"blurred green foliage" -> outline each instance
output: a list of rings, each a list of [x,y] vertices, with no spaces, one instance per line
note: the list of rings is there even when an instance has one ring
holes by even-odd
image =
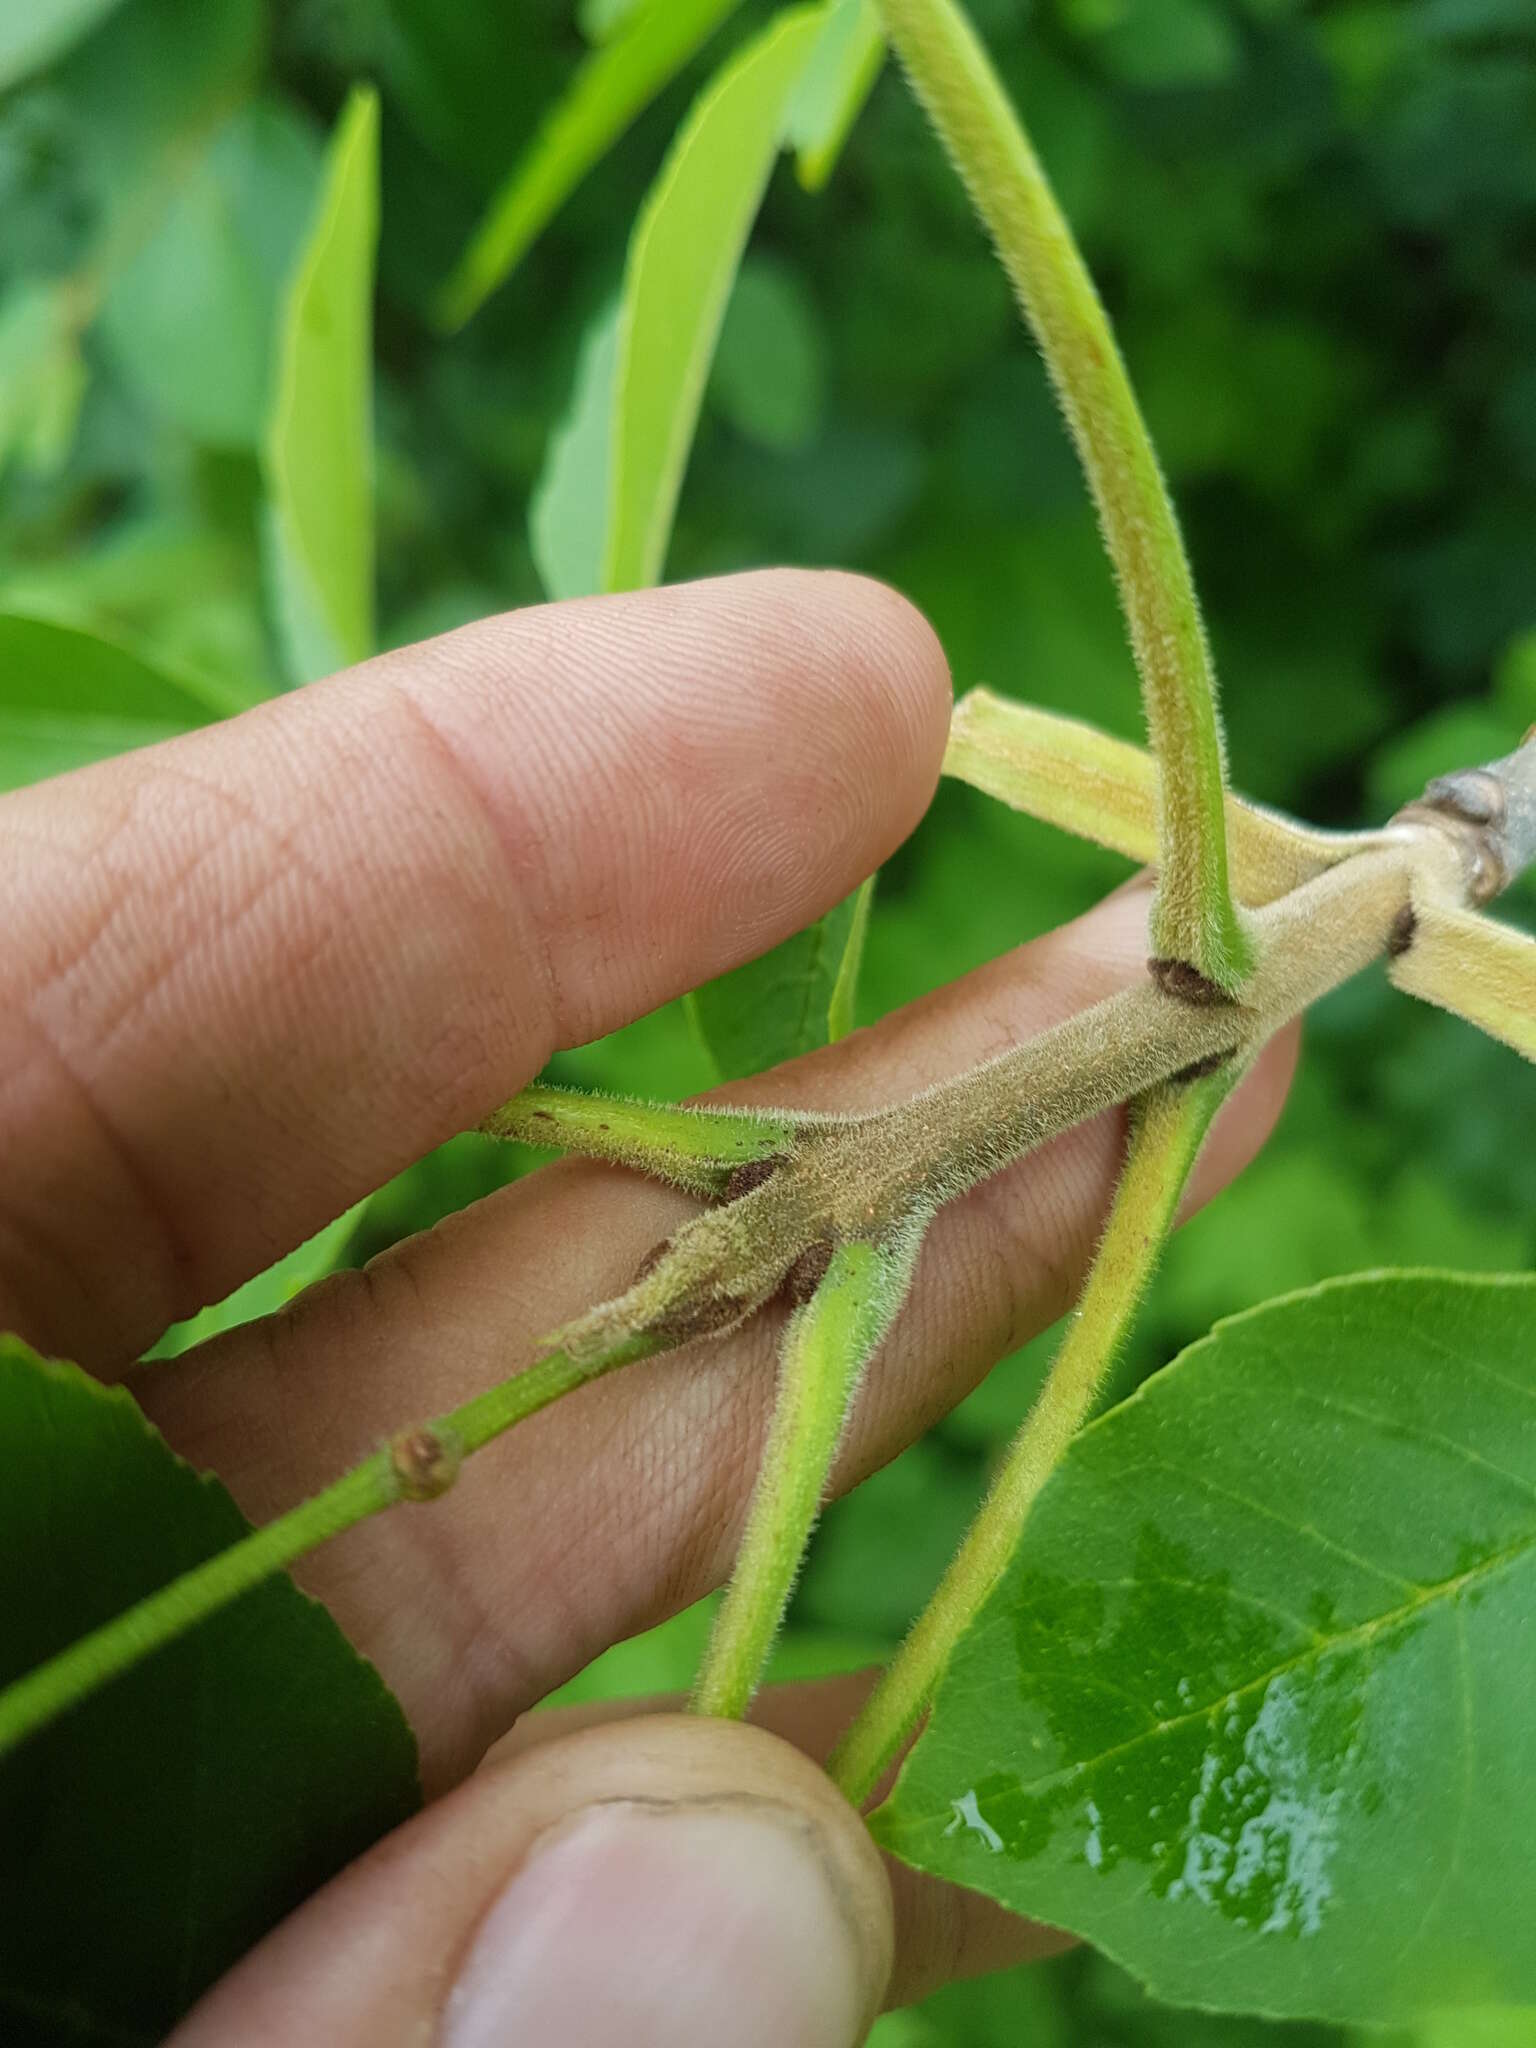
[[[1184,517],[1223,680],[1235,784],[1328,825],[1374,822],[1438,771],[1509,748],[1536,712],[1536,15],[1520,0],[973,0],[1104,290]],[[613,300],[636,207],[706,69],[764,25],[763,0],[745,3],[563,204],[509,280],[462,331],[444,337],[431,315],[446,277],[515,157],[599,37],[623,32],[622,0],[270,0],[69,0],[1,32],[0,187],[0,607],[104,634],[152,676],[124,717],[154,723],[161,688],[219,706],[285,685],[284,657],[262,570],[262,434],[272,398],[284,280],[318,197],[323,145],[356,81],[379,87],[383,186],[375,340],[377,599],[382,644],[399,644],[541,596],[528,505],[573,390],[584,330]],[[889,578],[935,620],[961,689],[979,682],[1136,734],[1135,682],[1090,513],[1040,371],[956,184],[888,66],[823,192],[778,169],[726,320],[666,568],[676,578],[777,561],[850,565]],[[1321,1006],[1280,1132],[1254,1169],[1179,1236],[1120,1379],[1121,1392],[1220,1316],[1283,1288],[1382,1263],[1518,1268],[1536,1251],[1536,1149],[1509,1140],[1536,1117],[1536,1073],[1453,1019],[1412,1006],[1371,975]],[[803,1669],[860,1659],[894,1637],[926,1596],[1042,1370],[1048,1338],[1008,1361],[945,1423],[825,1520],[783,1656]],[[1123,865],[953,787],[883,874],[868,934],[859,1014],[866,1021],[1087,906]],[[1089,1955],[953,1992],[881,2024],[879,2046],[1337,2043],[1336,2032],[1167,2013]],[[400,1178],[351,1225],[345,1256],[358,1260],[533,1163],[463,1139]],[[678,1005],[555,1064],[559,1079],[672,1096],[709,1084],[712,1068]],[[587,1674],[584,1691],[686,1682],[701,1627],[696,1613]],[[1530,2022],[1467,2019],[1422,2036],[1418,2048],[1530,2044]],[[0,726],[0,787],[51,758],[34,724],[16,740]],[[1536,892],[1507,907],[1529,924]]]

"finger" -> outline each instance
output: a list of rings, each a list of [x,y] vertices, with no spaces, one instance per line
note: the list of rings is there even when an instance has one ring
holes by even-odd
[[[895,1858],[883,1856],[893,1909],[894,1961],[884,2000],[889,2008],[916,2002],[949,1982],[1043,1959],[1073,1945],[1074,1936],[1013,1914],[982,1894],[928,1876]],[[879,1672],[869,1670],[765,1689],[752,1705],[748,1719],[823,1765],[871,1691]],[[529,1714],[493,1746],[482,1768],[493,1767],[583,1730],[679,1710],[677,1698],[596,1701]],[[877,1804],[895,1778],[894,1764],[868,1804]]]
[[[889,1982],[894,1934],[886,1873],[860,1820],[816,1766],[777,1737],[737,1724],[670,1715],[579,1732],[480,1773],[352,1866],[234,1969],[172,2037],[177,2048],[285,2048],[300,2040],[347,2048],[545,2048],[720,2048],[852,2048],[863,2039]]]
[[[0,1009],[0,1323],[92,1363],[133,1355],[171,1320],[224,1293],[449,1134],[475,1122],[536,1072],[556,1047],[584,1042],[796,930],[855,886],[917,821],[936,781],[948,709],[947,671],[935,637],[909,605],[882,586],[844,575],[776,572],[514,613],[393,655],[209,729],[8,797],[0,805],[0,899],[6,903],[6,988]]]
[[[482,1453],[443,1503],[378,1517],[309,1559],[300,1572],[399,1692],[417,1729],[429,1782],[461,1776],[518,1714],[602,1650],[714,1588],[729,1570],[772,1401],[779,1322],[770,1310],[732,1337],[660,1357],[586,1389]],[[627,1282],[643,1254],[689,1210],[684,1199],[619,1173],[578,1163],[536,1173],[355,1274],[338,1275],[282,1315],[236,1332],[138,1383],[141,1397],[179,1450],[223,1474],[252,1518],[262,1521],[325,1483],[409,1419],[442,1411],[513,1369],[546,1330]],[[1102,1224],[1124,1143],[1119,1113],[1072,1131],[941,1213],[922,1252],[911,1298],[867,1376],[833,1479],[842,1490],[887,1460],[963,1397],[996,1359],[1057,1318],[1075,1295]],[[851,1039],[752,1085],[754,1094],[813,1107],[874,1107],[991,1054],[1144,973],[1146,892],[1121,897]],[[1226,1174],[1258,1147],[1277,1113],[1294,1051],[1284,1040],[1233,1097],[1211,1159]]]

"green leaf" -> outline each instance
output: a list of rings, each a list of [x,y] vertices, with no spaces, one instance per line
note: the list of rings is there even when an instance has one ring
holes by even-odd
[[[612,35],[580,68],[567,95],[552,112],[497,194],[439,296],[439,322],[449,327],[461,326],[505,279],[571,191],[645,107],[688,62],[740,0],[651,0],[651,4],[628,11]]]
[[[787,138],[796,155],[796,173],[805,190],[816,192],[826,185],[848,136],[878,78],[885,56],[885,42],[874,0],[837,0],[804,74],[790,110]]]
[[[825,339],[816,308],[797,272],[778,260],[750,256],[742,263],[721,328],[709,384],[711,402],[744,436],[773,451],[788,453],[804,448],[815,439],[821,422],[826,374]]]
[[[207,1985],[301,1899],[419,1806],[414,1740],[395,1700],[322,1609],[283,1578],[269,1581],[0,1760],[0,1827],[14,1879],[0,1923],[0,2031],[10,2048],[156,2043]],[[175,1458],[123,1389],[106,1390],[71,1365],[44,1363],[15,1338],[0,1338],[0,1439],[6,1446],[6,1483],[0,1494],[0,1687],[175,1575],[248,1533],[225,1488]]]
[[[119,4],[122,0],[20,0],[0,13],[0,91],[6,91],[24,77],[52,62]]]
[[[132,0],[75,51],[50,83],[69,102],[80,137],[80,170],[100,209],[96,253],[109,268],[153,228],[158,212],[219,123],[249,95],[264,57],[268,11],[259,0]]]
[[[247,523],[242,532],[194,518],[152,515],[117,521],[94,545],[47,560],[12,562],[0,575],[0,609],[82,630],[128,647],[153,667],[195,677],[222,709],[248,708],[275,689],[261,608],[259,565]]]
[[[855,1025],[858,988],[876,880],[871,874],[853,895],[853,914],[834,982],[827,1015],[829,1042],[836,1042],[849,1034]]]
[[[290,672],[296,682],[309,681],[366,657],[373,649],[372,299],[378,222],[378,100],[371,88],[354,89],[329,146],[320,200],[283,309],[275,402],[265,441],[267,569]]]
[[[703,985],[687,998],[692,1023],[722,1080],[732,1080],[761,1071],[826,1044],[850,1028],[858,968],[868,916],[870,881],[806,929],[759,957]]]
[[[100,329],[119,366],[159,413],[199,440],[220,447],[255,447],[267,416],[277,306],[314,201],[319,157],[308,128],[280,103],[244,107],[224,126],[178,187],[158,227],[116,279],[103,306]]]
[[[1036,1505],[1025,1544],[950,1664],[930,1724],[873,1824],[879,1840],[910,1862],[1088,1937],[1174,2003],[1376,2023],[1403,2022],[1435,2007],[1536,2002],[1536,1944],[1527,1878],[1536,1819],[1536,1728],[1530,1624],[1536,1588],[1536,1278],[1390,1272],[1334,1282],[1227,1321],[1078,1439]]]
[[[255,1275],[222,1301],[171,1327],[147,1356],[158,1359],[174,1357],[217,1335],[280,1310],[306,1289],[337,1270],[369,1204],[366,1198],[260,1274]]]
[[[641,211],[629,248],[619,325],[613,445],[604,587],[615,590],[643,587],[658,581],[709,367],[740,257],[779,149],[790,97],[822,24],[821,9],[801,8],[781,14],[709,84],[687,118]]]
[[[157,669],[123,647],[90,633],[42,619],[0,613],[0,790],[11,789],[206,724],[240,706],[217,685]]]
[[[617,360],[619,306],[616,300],[598,312],[583,337],[570,407],[552,438],[529,511],[530,544],[547,596],[558,600],[595,593],[601,589],[610,487],[614,379]]]

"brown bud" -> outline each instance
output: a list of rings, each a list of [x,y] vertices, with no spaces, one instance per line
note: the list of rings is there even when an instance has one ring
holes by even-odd
[[[654,1272],[671,1249],[671,1239],[666,1239],[658,1242],[649,1248],[638,1263],[631,1282],[631,1286],[637,1285]]]
[[[665,1312],[648,1325],[649,1332],[664,1343],[681,1344],[725,1330],[741,1320],[751,1305],[736,1296],[716,1295],[689,1302],[684,1302]]]
[[[401,1432],[392,1439],[389,1448],[391,1462],[403,1499],[427,1502],[438,1498],[449,1490],[457,1478],[462,1459],[462,1448],[451,1434],[428,1425],[417,1425]]]
[[[784,1298],[795,1306],[802,1306],[811,1300],[830,1266],[834,1248],[829,1240],[819,1240],[806,1247],[787,1269],[781,1288]]]
[[[1195,1006],[1214,1006],[1228,1003],[1231,999],[1221,988],[1188,963],[1177,959],[1153,957],[1147,963],[1149,971],[1160,989],[1172,997]]]
[[[771,1177],[780,1162],[777,1158],[768,1157],[739,1162],[731,1171],[724,1187],[722,1198],[726,1203],[739,1199],[763,1184]]]
[[[1205,1078],[1221,1069],[1233,1057],[1229,1051],[1218,1051],[1200,1058],[1169,1077],[1172,1084],[1186,1084]]]

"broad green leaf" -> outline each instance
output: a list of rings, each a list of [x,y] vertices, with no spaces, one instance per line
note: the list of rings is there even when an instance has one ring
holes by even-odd
[[[687,998],[691,1020],[722,1081],[756,1073],[828,1043],[848,1030],[853,1012],[853,992],[868,913],[868,882],[811,926],[759,957],[703,985]]]
[[[1536,1923],[1530,1911],[1536,1808],[1536,1649],[1536,1278],[1388,1272],[1328,1284],[1227,1321],[1078,1439],[1036,1505],[1022,1549],[951,1661],[928,1726],[873,1828],[904,1859],[1088,1937],[1175,2004],[1396,2024],[1437,2008],[1536,2002]]]
[[[644,587],[658,581],[713,351],[742,252],[780,146],[789,99],[822,23],[821,9],[801,8],[782,13],[712,81],[693,107],[647,197],[631,240],[621,302],[604,587],[616,590]]]
[[[378,99],[370,88],[357,88],[350,96],[329,147],[318,207],[282,313],[275,401],[263,448],[268,513],[264,536],[271,595],[294,682],[310,681],[367,656],[374,646],[373,577],[372,299],[378,222]]]
[[[218,685],[160,670],[114,642],[48,620],[0,613],[0,790],[18,787],[211,722],[240,706]]]
[[[1445,2012],[1425,2022],[1406,2037],[1362,2035],[1357,2048],[1536,2048],[1536,2009],[1526,2009],[1488,2007]]]
[[[869,97],[884,62],[885,42],[874,0],[837,0],[795,95],[789,115],[787,139],[796,156],[796,171],[803,188],[816,192],[827,184],[849,133]]]
[[[619,307],[616,300],[594,317],[583,338],[571,402],[565,417],[554,432],[529,509],[530,544],[547,596],[557,600],[596,593],[602,586],[610,483],[615,369],[617,360]]]
[[[13,0],[0,14],[0,92],[6,91],[27,75],[51,63],[119,4],[122,0]]]
[[[117,363],[158,412],[199,440],[216,446],[255,447],[268,414],[276,309],[313,204],[319,159],[308,128],[279,102],[261,102],[242,108],[218,133],[178,187],[157,228],[117,276],[103,306],[100,329]]]
[[[169,1329],[147,1356],[158,1359],[174,1357],[219,1334],[280,1310],[307,1288],[337,1270],[368,1206],[366,1198],[263,1272],[252,1277],[230,1295]]]
[[[654,97],[681,70],[740,0],[653,0],[628,12],[611,37],[584,62],[564,100],[554,109],[501,188],[441,292],[437,316],[446,327],[461,326],[508,275],[574,187]]]
[[[205,1987],[290,1909],[419,1804],[414,1740],[395,1700],[322,1609],[283,1577],[266,1583],[0,1760],[0,1831],[12,1880],[0,1924],[0,2033],[10,2048],[156,2043]],[[6,1483],[0,1494],[0,1686],[248,1530],[225,1489],[174,1456],[122,1389],[106,1390],[71,1365],[43,1363],[15,1338],[0,1338],[0,1440],[6,1445]]]
[[[775,452],[791,453],[813,442],[820,426],[826,377],[826,344],[818,312],[797,272],[779,260],[749,255],[740,268],[721,327],[709,383],[710,404],[746,437]]]

